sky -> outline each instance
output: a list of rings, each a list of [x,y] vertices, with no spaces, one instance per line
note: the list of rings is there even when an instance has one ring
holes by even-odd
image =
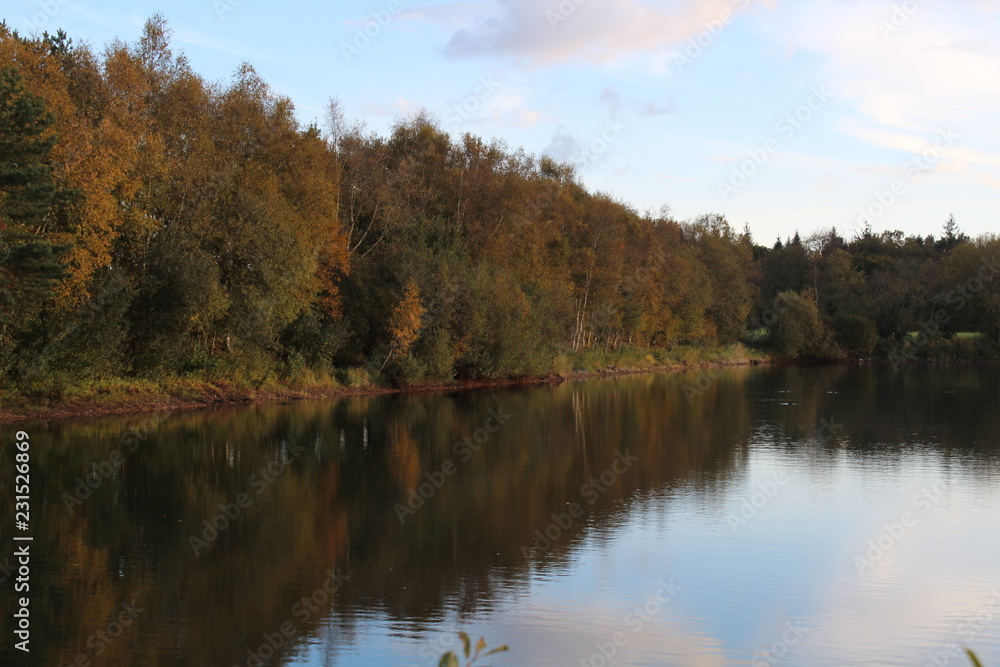
[[[396,121],[425,108],[453,138],[468,132],[574,164],[588,189],[607,193],[645,212],[667,206],[677,220],[718,212],[739,230],[747,224],[758,244],[835,227],[848,239],[865,227],[937,236],[951,214],[969,236],[1000,232],[1000,0],[471,0],[464,2],[393,0],[270,3],[262,0],[185,0],[164,5],[147,1],[7,0],[0,14],[10,26],[25,34],[61,29],[100,52],[112,39],[137,40],[146,19],[160,11],[172,26],[175,50],[185,52],[195,70],[210,80],[224,82],[247,61],[281,94],[293,100],[302,123],[324,123],[330,98],[339,99],[347,115],[386,135]]]

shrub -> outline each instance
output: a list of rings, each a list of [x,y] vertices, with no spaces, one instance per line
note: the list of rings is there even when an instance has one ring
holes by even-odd
[[[838,315],[833,322],[833,327],[837,341],[847,354],[855,358],[865,358],[871,355],[878,341],[877,327],[873,321],[865,317],[854,315]]]
[[[790,358],[830,359],[843,357],[843,350],[837,345],[832,332],[821,319],[815,302],[812,298],[793,292],[785,292],[775,296],[774,309],[778,314],[771,339],[772,344],[781,355]]]

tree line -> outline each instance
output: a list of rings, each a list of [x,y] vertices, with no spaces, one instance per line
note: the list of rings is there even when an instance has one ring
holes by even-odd
[[[13,386],[180,374],[250,380],[359,367],[367,377],[408,383],[546,373],[560,353],[685,346],[726,346],[741,340],[771,345],[786,356],[863,356],[888,349],[935,322],[934,341],[957,332],[978,332],[993,342],[1000,337],[1000,284],[985,273],[998,254],[997,238],[967,239],[952,222],[939,240],[865,231],[846,241],[834,231],[762,248],[716,213],[678,222],[665,206],[659,213],[643,213],[607,194],[586,190],[572,167],[469,134],[451,138],[427,112],[397,121],[385,137],[347,119],[337,101],[331,102],[325,126],[300,124],[290,100],[275,93],[250,65],[242,65],[228,83],[207,82],[171,47],[169,26],[156,15],[136,43],[114,41],[99,54],[60,33],[28,38],[0,25],[0,373]],[[947,308],[947,322],[937,322],[939,309]]]

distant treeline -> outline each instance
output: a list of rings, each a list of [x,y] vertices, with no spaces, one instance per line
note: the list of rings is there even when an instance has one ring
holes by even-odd
[[[954,332],[979,332],[978,346],[1000,338],[1000,244],[995,238],[970,241],[951,222],[940,240],[861,231],[848,241],[832,232],[763,248],[715,214],[680,223],[668,214],[643,214],[605,194],[587,192],[571,167],[467,134],[451,138],[426,113],[397,122],[387,138],[347,121],[334,101],[325,127],[299,125],[291,101],[275,94],[248,64],[226,85],[207,82],[171,49],[164,19],[152,18],[138,43],[114,42],[98,55],[62,34],[28,39],[0,26],[0,376],[15,386],[185,374],[249,378],[363,367],[369,376],[405,382],[522,375],[548,372],[555,356],[569,351],[727,345],[743,339],[771,345],[787,356],[836,357],[927,346]]]

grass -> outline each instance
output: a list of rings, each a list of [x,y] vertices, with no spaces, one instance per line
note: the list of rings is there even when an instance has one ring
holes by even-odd
[[[16,388],[6,387],[0,391],[0,413],[27,417],[59,414],[123,413],[174,407],[193,406],[224,402],[240,402],[276,398],[292,398],[343,392],[345,387],[332,375],[306,369],[286,378],[273,373],[258,377],[236,374],[226,378],[197,375],[174,375],[157,378],[111,378],[70,382],[57,378],[28,387]]]
[[[951,335],[953,340],[979,340],[985,338],[985,334],[978,332],[957,332]],[[919,331],[911,331],[905,336],[905,340],[912,341],[918,340],[923,334]]]
[[[291,367],[274,364],[260,365],[253,370],[234,368],[228,373],[220,370],[154,377],[110,378],[95,380],[74,380],[64,377],[53,377],[29,386],[0,388],[0,420],[13,418],[126,413],[170,408],[193,407],[214,403],[332,396],[387,391],[393,386],[365,367],[320,371],[298,364]],[[768,354],[738,344],[725,348],[686,346],[670,349],[623,348],[615,351],[590,350],[564,353],[556,357],[548,370],[540,375],[561,377],[665,370],[696,366],[746,364],[771,360]]]
[[[704,365],[733,365],[768,361],[773,358],[766,353],[748,348],[741,344],[737,344],[724,348],[714,348],[698,346],[680,346],[672,349],[646,348],[624,348],[614,351],[587,350],[576,352],[567,352],[555,358],[552,371],[560,375],[569,375],[575,373],[602,373],[657,370]]]
[[[885,343],[882,349],[891,360],[894,354],[905,359],[917,360],[956,361],[994,360],[1000,359],[1000,345],[983,334],[971,332],[957,333],[950,338],[942,337],[928,338],[918,332],[911,332],[899,343]]]

